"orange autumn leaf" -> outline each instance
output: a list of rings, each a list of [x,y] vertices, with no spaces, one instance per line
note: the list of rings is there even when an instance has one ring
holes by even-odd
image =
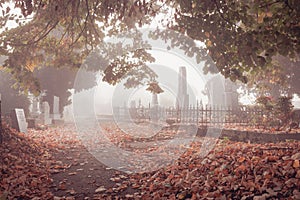
[[[245,161],[246,158],[244,157],[240,157],[237,161],[240,163],[244,161]]]
[[[151,193],[154,189],[154,185],[152,184],[150,184],[149,189],[149,190]]]
[[[295,160],[293,163],[293,167],[295,168],[299,168],[300,167],[300,163],[299,160]]]
[[[241,166],[237,167],[235,171],[237,172],[242,171],[244,171],[248,168],[244,165],[239,165]]]
[[[268,156],[267,159],[269,162],[273,162],[278,160],[279,158],[280,157],[273,155],[275,156]]]

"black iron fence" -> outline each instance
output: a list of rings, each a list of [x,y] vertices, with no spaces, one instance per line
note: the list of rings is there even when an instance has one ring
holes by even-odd
[[[201,126],[222,125],[226,124],[245,125],[253,125],[258,126],[262,125],[266,119],[267,113],[264,113],[262,109],[258,107],[241,106],[234,109],[229,107],[213,106],[191,106],[184,108],[172,108],[154,107],[150,108],[144,107],[135,108],[117,107],[114,108],[114,119],[122,121],[131,120],[138,123],[143,122],[151,121],[162,122],[172,124],[178,123],[185,124],[195,124]]]

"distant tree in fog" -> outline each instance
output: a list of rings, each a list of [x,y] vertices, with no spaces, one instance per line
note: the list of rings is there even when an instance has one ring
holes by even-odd
[[[20,93],[19,90],[13,88],[13,86],[15,82],[10,74],[3,72],[5,71],[0,70],[0,90],[2,102],[1,101],[2,106],[2,110],[1,110],[3,115],[8,114],[10,113],[12,109],[17,108],[23,108],[26,114],[28,114],[28,110],[29,102],[27,98],[24,94]]]

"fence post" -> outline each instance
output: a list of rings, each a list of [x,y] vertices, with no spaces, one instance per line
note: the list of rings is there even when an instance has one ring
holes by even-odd
[[[205,123],[207,127],[208,125],[208,121],[211,121],[209,120],[208,119],[208,111],[209,107],[210,106],[206,105],[205,114]]]
[[[200,111],[201,109],[201,125],[204,126],[204,110],[203,105],[203,104],[199,106],[201,106]]]
[[[196,120],[196,124],[198,127],[199,119],[199,105],[197,100],[196,113],[197,117]]]

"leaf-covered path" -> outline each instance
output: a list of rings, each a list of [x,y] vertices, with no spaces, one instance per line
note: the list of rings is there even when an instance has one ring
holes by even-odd
[[[210,154],[202,159],[199,154],[201,139],[195,140],[189,149],[174,163],[156,171],[128,175],[107,167],[102,164],[89,153],[77,138],[74,127],[70,126],[63,127],[53,127],[43,130],[30,130],[28,134],[22,134],[6,128],[4,134],[5,138],[0,147],[1,166],[0,177],[0,199],[59,199],[186,199],[253,199],[257,200],[270,199],[300,199],[300,142],[291,141],[274,144],[253,144],[220,140]],[[123,138],[121,134],[113,141],[128,147],[124,142],[131,144],[131,139]]]
[[[96,198],[95,194],[96,194],[100,191],[104,192],[108,188],[112,188],[116,191],[119,190],[115,187],[115,180],[121,176],[123,179],[128,177],[121,173],[104,165],[96,159],[83,147],[78,147],[76,148],[68,149],[65,151],[59,151],[53,154],[53,157],[57,160],[57,164],[52,172],[51,177],[53,180],[53,184],[51,190],[56,197],[75,197],[75,199],[91,199]],[[133,191],[128,186],[124,192],[121,192],[120,195],[124,195],[126,193],[132,193]]]

